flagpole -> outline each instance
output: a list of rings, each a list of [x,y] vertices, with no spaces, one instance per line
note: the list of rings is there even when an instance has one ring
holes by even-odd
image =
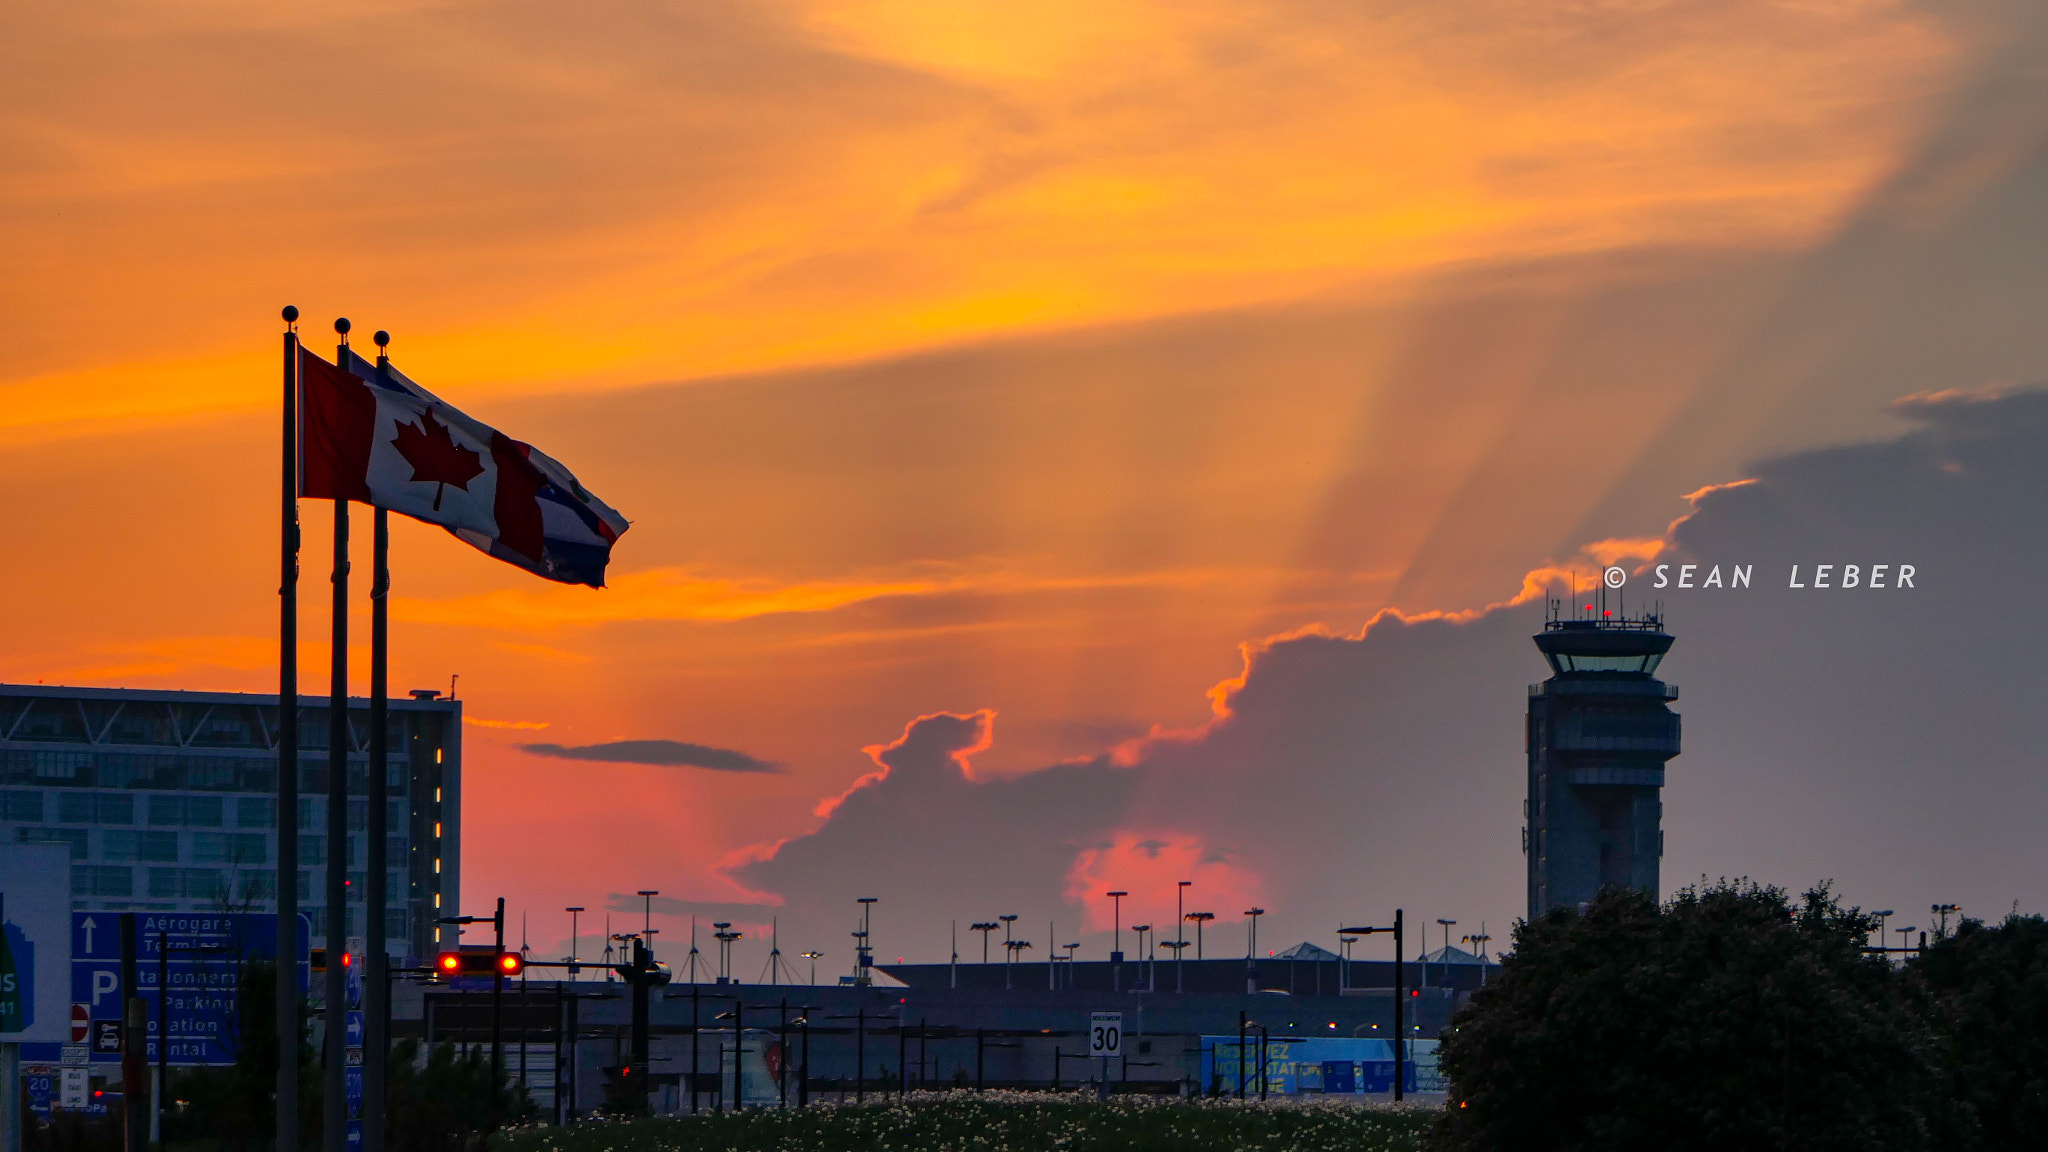
[[[299,1004],[296,976],[297,939],[298,749],[297,700],[298,461],[297,377],[299,348],[295,324],[299,314],[296,306],[286,306],[281,313],[285,321],[282,402],[282,465],[280,539],[280,641],[277,746],[278,752],[276,906],[277,912],[275,1013],[277,1025],[276,1150],[286,1152],[297,1149]]]
[[[326,952],[324,1034],[326,1060],[322,1114],[323,1152],[345,1152],[346,1117],[346,972],[342,961],[346,953],[348,820],[347,815],[350,736],[347,675],[349,510],[347,497],[337,491],[333,500],[332,642],[327,784]],[[350,321],[340,317],[333,325],[340,338],[336,361],[345,366],[350,352],[347,342]]]
[[[384,1098],[388,1044],[388,961],[384,910],[388,901],[385,851],[388,828],[387,740],[389,543],[388,511],[380,506],[374,509],[371,647],[369,770],[366,829],[366,884],[363,902],[366,910],[364,1079],[363,1152],[382,1152],[384,1145]],[[377,364],[380,375],[389,375],[388,333],[380,330],[372,337],[379,350]]]

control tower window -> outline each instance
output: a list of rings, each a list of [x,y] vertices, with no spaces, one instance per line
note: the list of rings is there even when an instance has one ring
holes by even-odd
[[[1547,658],[1556,672],[1616,672],[1653,674],[1662,659],[1663,653],[1619,655],[1578,655],[1567,653],[1547,653]]]

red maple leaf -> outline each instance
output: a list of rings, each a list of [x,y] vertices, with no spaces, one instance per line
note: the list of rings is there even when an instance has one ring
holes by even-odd
[[[468,482],[484,472],[479,453],[454,442],[446,427],[434,419],[429,410],[421,415],[424,426],[400,422],[396,427],[397,434],[392,443],[401,455],[413,468],[412,480],[438,483],[433,509],[438,512],[446,485],[451,484],[466,491]]]

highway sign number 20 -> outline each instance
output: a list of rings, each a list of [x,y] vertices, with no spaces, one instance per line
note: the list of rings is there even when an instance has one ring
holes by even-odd
[[[1096,1012],[1091,1014],[1089,1055],[1099,1057],[1120,1057],[1122,1033],[1122,1014],[1118,1012]]]

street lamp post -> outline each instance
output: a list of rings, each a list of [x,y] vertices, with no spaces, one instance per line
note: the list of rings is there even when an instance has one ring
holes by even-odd
[[[1177,993],[1185,993],[1184,973],[1184,948],[1186,943],[1183,937],[1185,920],[1184,903],[1185,891],[1193,882],[1184,880],[1177,882],[1176,902],[1176,940],[1175,944]]]
[[[1246,994],[1255,994],[1257,989],[1256,933],[1257,919],[1266,911],[1256,906],[1245,911],[1249,922],[1246,964]]]
[[[1150,955],[1146,946],[1146,935],[1151,931],[1151,924],[1134,925],[1134,933],[1139,937],[1140,969],[1139,974],[1140,980],[1146,991],[1152,991],[1152,986],[1145,967],[1146,960]]]
[[[998,917],[1003,926],[1006,938],[1005,942],[1006,954],[1005,986],[1006,990],[1012,987],[1013,975],[1012,971],[1016,950],[1013,946],[1012,933],[1012,927],[1015,921],[1019,918],[1017,914],[1005,914]]]
[[[1448,951],[1448,936],[1449,928],[1455,925],[1457,921],[1438,917],[1435,922],[1441,926],[1443,934],[1443,952],[1439,955],[1444,969],[1442,975],[1447,983],[1450,979]],[[1427,967],[1425,963],[1421,981],[1426,985],[1428,978]]]
[[[577,954],[579,933],[578,929],[579,915],[585,908],[581,906],[572,906],[565,909],[572,917],[571,951],[568,958],[569,965],[568,974],[572,981],[576,980],[580,971]]]
[[[1944,938],[1948,935],[1947,922],[1950,915],[1960,912],[1960,905],[1953,903],[1931,904],[1930,913],[1939,917],[1939,925],[1937,929],[1938,938]]]
[[[1196,943],[1198,960],[1203,959],[1203,947],[1202,943],[1203,929],[1205,923],[1214,919],[1216,915],[1212,912],[1200,911],[1187,914],[1185,918],[1196,923],[1197,933],[1197,939]]]
[[[1130,894],[1126,891],[1112,891],[1105,894],[1113,900],[1113,947],[1110,956],[1113,975],[1113,991],[1121,992],[1121,964],[1123,960],[1120,939],[1120,900]]]
[[[989,934],[1001,926],[994,922],[976,922],[970,925],[970,931],[978,932],[983,935],[983,954],[982,963],[985,967],[989,960]]]
[[[1886,920],[1896,912],[1890,909],[1874,910],[1871,915],[1879,921],[1879,927],[1877,931],[1877,947],[1881,954],[1885,950],[1886,928]]]
[[[810,981],[811,985],[816,985],[816,961],[824,954],[820,951],[810,950],[800,954],[811,961],[810,970]]]
[[[1392,927],[1367,926],[1340,928],[1340,935],[1366,935],[1388,931],[1393,935],[1395,959],[1393,974],[1394,983],[1393,988],[1393,1098],[1398,1103],[1403,1097],[1403,1069],[1406,1038],[1403,965],[1404,946],[1403,942],[1404,924],[1404,911],[1397,908]]]

